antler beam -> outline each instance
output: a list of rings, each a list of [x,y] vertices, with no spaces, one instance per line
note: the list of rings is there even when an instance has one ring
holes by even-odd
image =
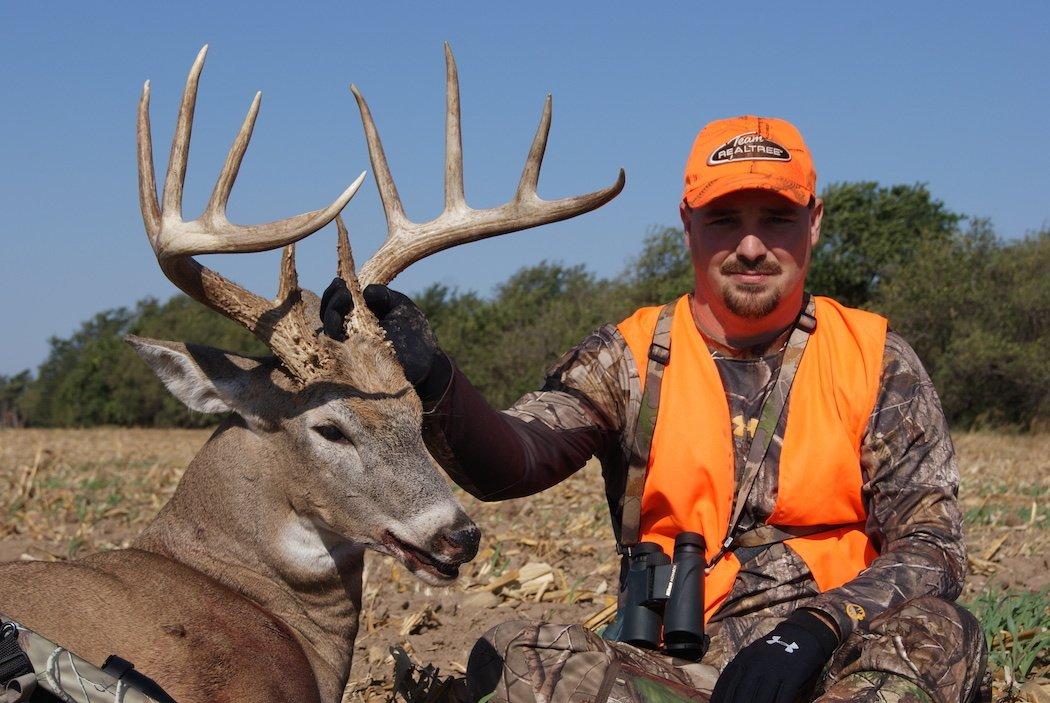
[[[446,119],[445,208],[438,217],[426,223],[414,223],[407,218],[390,171],[378,132],[369,108],[356,86],[350,86],[360,110],[370,157],[388,225],[388,236],[376,254],[363,265],[359,277],[362,285],[373,283],[387,283],[411,264],[432,254],[457,245],[570,218],[598,208],[619,194],[626,181],[622,168],[615,183],[610,187],[587,194],[546,202],[537,195],[537,184],[551,122],[551,97],[547,97],[541,119],[524,167],[516,194],[509,202],[495,208],[475,210],[467,205],[464,194],[458,73],[450,47],[446,42]]]
[[[315,374],[316,355],[308,348],[313,324],[302,318],[294,266],[293,243],[326,226],[343,209],[362,184],[366,174],[362,173],[330,206],[266,224],[236,225],[229,222],[226,213],[228,199],[251,137],[260,106],[261,93],[256,94],[225,161],[206,208],[200,217],[191,221],[182,220],[182,198],[199,80],[208,47],[204,46],[194,61],[182,96],[163,191],[163,206],[158,202],[153,159],[149,112],[150,84],[146,81],[138,107],[137,138],[140,204],[149,241],[164,273],[177,287],[201,303],[241,324],[266,343],[294,375],[305,380]],[[286,247],[277,302],[273,303],[246,290],[195,261],[193,255],[215,253],[247,253]]]

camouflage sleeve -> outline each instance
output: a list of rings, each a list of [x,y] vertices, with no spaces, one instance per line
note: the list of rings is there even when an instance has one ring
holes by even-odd
[[[432,455],[461,487],[482,500],[501,500],[534,494],[567,478],[596,454],[603,454],[620,440],[629,390],[626,345],[613,326],[606,326],[594,332],[550,367],[542,389],[522,397],[506,411],[495,411],[457,368],[446,394],[424,416],[423,437]]]
[[[892,330],[887,335],[880,391],[862,443],[863,490],[868,513],[866,529],[880,555],[852,581],[822,594],[806,605],[833,617],[844,639],[857,625],[906,600],[928,594],[952,601],[960,594],[965,576],[966,561],[962,536],[962,516],[957,500],[958,474],[953,447],[940,403],[929,377],[912,348]]]

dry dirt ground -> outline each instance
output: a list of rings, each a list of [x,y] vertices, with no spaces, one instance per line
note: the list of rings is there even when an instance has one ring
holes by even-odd
[[[367,562],[362,623],[345,700],[391,698],[395,667],[389,648],[399,644],[417,662],[436,666],[441,677],[461,674],[472,642],[489,627],[512,618],[600,624],[613,614],[616,565],[598,466],[589,466],[561,485],[535,497],[485,505],[459,492],[464,505],[485,533],[478,558],[464,568],[458,586],[439,590],[424,585],[386,557],[370,555]],[[170,496],[186,464],[209,435],[209,431],[100,429],[92,430],[0,430],[0,560],[29,559],[61,560],[127,544]],[[1050,435],[1017,436],[981,433],[957,436],[971,573],[962,600],[968,601],[984,589],[1010,588],[1037,591],[1050,587]],[[1046,651],[1038,657],[1033,677],[1042,685],[1031,700],[1050,692]],[[996,671],[997,696],[1004,696],[1004,671]]]

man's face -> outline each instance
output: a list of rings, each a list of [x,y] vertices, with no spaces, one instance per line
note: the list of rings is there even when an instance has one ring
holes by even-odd
[[[738,191],[723,196],[696,210],[682,209],[682,216],[695,273],[697,292],[703,299],[712,303],[720,302],[731,313],[746,319],[761,319],[775,311],[781,303],[796,305],[809,267],[811,250],[819,238],[822,204],[818,199],[812,207],[800,206],[775,192],[755,189]]]

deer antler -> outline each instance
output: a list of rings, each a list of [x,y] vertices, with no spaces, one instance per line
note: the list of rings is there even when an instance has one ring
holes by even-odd
[[[232,145],[208,203],[200,217],[191,221],[182,220],[182,198],[198,84],[208,46],[203,47],[192,65],[182,97],[164,185],[162,208],[158,201],[154,173],[149,112],[150,84],[146,81],[138,107],[137,132],[140,206],[150,243],[165,275],[181,290],[208,307],[240,323],[267,344],[289,371],[303,382],[315,376],[325,362],[319,345],[313,343],[315,325],[304,314],[303,292],[298,287],[294,261],[294,243],[327,225],[349,202],[365,178],[364,172],[328,207],[270,223],[255,225],[234,225],[226,217],[227,202],[250,139],[259,110],[261,93],[257,93]],[[192,259],[195,254],[256,252],[273,249],[286,246],[282,259],[278,297],[272,302],[250,292]]]
[[[375,124],[365,100],[355,86],[350,86],[360,110],[372,165],[388,225],[388,236],[376,254],[363,265],[359,277],[362,284],[387,283],[411,264],[429,255],[460,244],[570,218],[600,207],[618,194],[624,186],[625,176],[621,168],[617,181],[612,186],[592,193],[550,201],[541,200],[536,191],[541,162],[545,151],[551,118],[551,97],[547,97],[541,119],[524,167],[517,191],[512,200],[498,207],[476,211],[467,205],[464,194],[458,74],[450,46],[446,42],[446,110],[445,208],[438,217],[426,223],[414,223],[407,218],[390,171]]]

